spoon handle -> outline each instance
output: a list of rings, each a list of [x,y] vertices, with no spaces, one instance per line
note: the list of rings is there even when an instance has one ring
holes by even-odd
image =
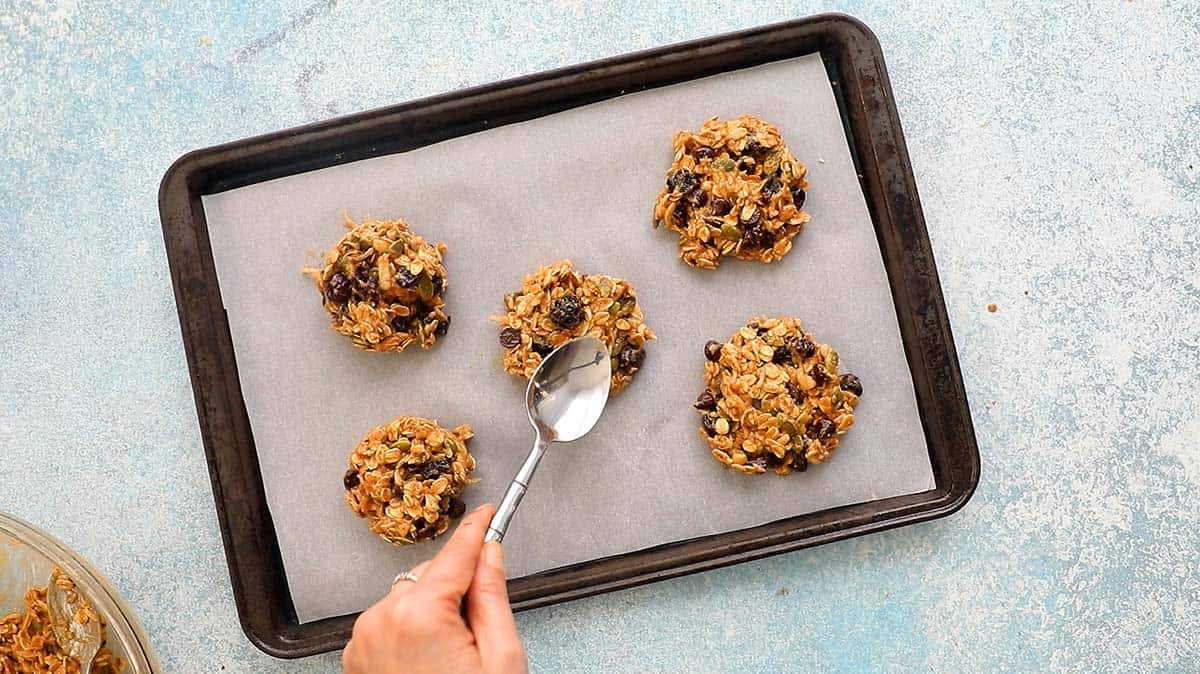
[[[544,440],[539,432],[532,450],[509,486],[496,511],[489,525],[484,540],[502,542],[511,520],[520,502],[525,494],[535,471],[549,443]]]

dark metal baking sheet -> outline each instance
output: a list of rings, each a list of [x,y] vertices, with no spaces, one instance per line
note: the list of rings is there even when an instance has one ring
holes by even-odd
[[[706,569],[949,514],[967,500],[978,479],[978,456],[940,289],[879,46],[867,29],[849,17],[829,15],[663,48],[429,99],[191,153],[168,170],[160,194],[160,209],[200,421],[235,593],[244,628],[254,644],[279,657],[295,657],[338,648],[347,639],[354,615],[300,625],[295,617],[260,474],[210,247],[200,196],[274,178],[418,147],[492,127],[538,117],[615,96],[812,53],[821,53],[837,94],[891,287],[937,487],[928,492],[827,510],[740,531],[680,542],[515,579],[509,584],[515,609],[527,608]]]

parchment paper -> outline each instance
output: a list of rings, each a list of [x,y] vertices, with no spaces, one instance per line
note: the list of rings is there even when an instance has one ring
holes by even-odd
[[[470,444],[481,482],[466,491],[467,505],[497,501],[529,448],[533,437],[523,407],[524,382],[503,372],[493,314],[502,311],[502,297],[541,264],[571,257],[580,271],[617,275],[633,282],[648,322],[661,338],[649,345],[646,366],[627,390],[613,400],[591,436],[550,450],[513,523],[505,545],[511,577],[680,540],[747,527],[832,507],[929,490],[935,487],[885,273],[824,66],[814,55],[630,95],[412,151],[292,176],[204,197],[203,202],[243,390],[292,597],[301,622],[360,611],[385,593],[394,574],[436,553],[442,540],[397,549],[377,537],[345,506],[341,484],[348,452],[369,428],[401,414],[433,417],[448,426],[469,422],[478,434]],[[720,468],[699,436],[691,403],[702,388],[703,343],[725,339],[754,314],[799,316],[810,331],[839,350],[843,370],[858,374],[866,386],[855,425],[830,461],[799,474],[751,478]],[[787,258],[773,266],[727,259],[716,272],[689,269],[677,257],[675,235],[650,227],[650,212],[672,157],[670,138],[679,128],[696,128],[710,115],[730,116],[754,113],[777,125],[798,158],[808,166],[811,186],[806,207],[814,217]],[[400,355],[359,352],[330,328],[317,291],[299,269],[343,235],[342,212],[354,217],[404,218],[427,239],[447,241],[449,333],[427,352],[413,347]]]

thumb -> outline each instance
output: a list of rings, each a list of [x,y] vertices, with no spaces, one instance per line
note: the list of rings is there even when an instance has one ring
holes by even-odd
[[[501,543],[492,541],[485,544],[478,561],[474,577],[466,595],[466,617],[479,649],[484,671],[493,674],[522,674],[526,672],[526,660],[508,598]]]

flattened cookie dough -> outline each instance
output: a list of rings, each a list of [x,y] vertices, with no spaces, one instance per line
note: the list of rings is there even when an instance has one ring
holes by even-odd
[[[790,251],[793,239],[811,218],[802,209],[808,187],[805,166],[794,157],[784,143],[777,128],[753,116],[743,115],[733,120],[723,121],[715,117],[706,121],[698,132],[678,131],[673,138],[674,158],[665,187],[656,200],[653,215],[654,227],[662,224],[679,235],[680,257],[691,266],[715,270],[724,255],[769,263],[780,259]]]
[[[349,468],[343,478],[347,503],[358,516],[367,519],[369,529],[394,544],[401,545],[432,539],[446,531],[451,521],[465,513],[465,504],[458,498],[468,484],[476,482],[468,476],[475,467],[475,460],[467,448],[467,442],[473,435],[471,427],[464,425],[448,430],[441,428],[436,421],[417,417],[401,417],[371,430],[357,445],[349,456]]]
[[[702,416],[700,432],[710,445],[712,456],[723,465],[746,474],[760,474],[769,469],[780,475],[807,470],[808,464],[824,462],[838,445],[839,439],[854,423],[854,410],[864,389],[854,374],[838,374],[838,355],[831,346],[818,343],[811,334],[802,330],[798,319],[755,317],[724,344],[712,340],[705,345],[705,390],[693,405]]]
[[[612,378],[610,395],[615,395],[628,385],[645,360],[645,343],[656,337],[645,323],[632,286],[625,280],[603,275],[582,275],[574,271],[571,260],[563,260],[541,268],[524,278],[521,289],[505,296],[506,315],[491,318],[503,325],[499,337],[501,346],[505,348],[504,367],[507,372],[525,378],[531,377],[544,355],[571,339],[587,334],[600,338],[608,347],[612,356]]]
[[[450,318],[446,315],[443,295],[447,287],[443,255],[446,249],[442,242],[433,246],[411,231],[404,220],[368,221],[358,224],[347,218],[345,223],[350,229],[326,255],[324,267],[304,269],[315,281],[335,331],[350,338],[357,348],[369,351],[400,351],[414,343],[428,349],[449,328]]]

